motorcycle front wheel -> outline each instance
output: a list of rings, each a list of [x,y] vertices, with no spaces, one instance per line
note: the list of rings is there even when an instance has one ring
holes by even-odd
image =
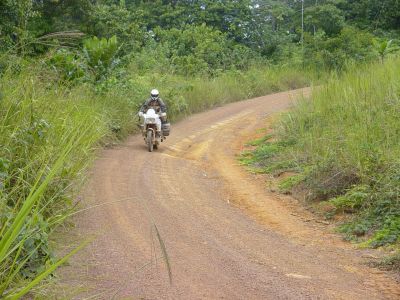
[[[147,133],[147,139],[148,151],[151,152],[153,151],[153,134],[151,130],[148,130]]]

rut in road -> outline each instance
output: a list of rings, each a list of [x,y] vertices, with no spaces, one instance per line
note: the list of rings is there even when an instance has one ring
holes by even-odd
[[[309,93],[308,88],[235,103],[193,116],[173,126],[171,136],[156,152],[148,153],[141,136],[132,136],[121,146],[103,151],[93,167],[90,179],[82,194],[86,207],[109,203],[89,210],[76,218],[75,237],[95,236],[94,242],[59,272],[65,290],[74,291],[76,300],[91,296],[96,299],[399,299],[400,289],[396,282],[384,273],[365,266],[363,256],[371,250],[356,250],[316,223],[303,221],[310,217],[293,199],[277,196],[267,191],[263,180],[245,172],[236,162],[235,155],[241,152],[243,140],[264,126],[267,115],[287,109],[297,96]],[[154,230],[154,223],[159,230],[168,252],[172,275],[171,285]]]

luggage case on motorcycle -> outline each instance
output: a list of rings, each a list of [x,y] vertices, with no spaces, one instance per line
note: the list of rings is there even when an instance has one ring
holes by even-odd
[[[169,136],[170,134],[170,123],[164,123],[163,125],[162,123],[162,127],[163,135],[165,136]]]

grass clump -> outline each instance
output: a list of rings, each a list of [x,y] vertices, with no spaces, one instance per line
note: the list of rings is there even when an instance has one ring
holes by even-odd
[[[388,270],[399,271],[400,269],[400,252],[398,252],[394,254],[386,257],[382,260],[378,262],[373,264],[375,266]]]
[[[327,215],[331,217],[339,213],[347,215],[346,221],[338,228],[347,238],[363,242],[366,246],[377,247],[398,242],[400,238],[400,123],[399,119],[400,105],[400,58],[392,58],[383,63],[375,63],[362,67],[354,68],[343,74],[339,80],[334,75],[327,85],[315,88],[310,100],[300,101],[292,111],[286,114],[276,124],[274,141],[260,145],[254,152],[246,155],[246,162],[262,167],[264,171],[278,174],[289,171],[298,173],[293,177],[286,178],[281,184],[283,190],[289,190],[294,187],[304,189],[309,200],[327,203],[332,208]]]
[[[302,174],[297,174],[295,175],[289,176],[286,178],[280,181],[278,187],[279,187],[279,191],[283,193],[288,193],[295,187],[304,180],[304,175]]]

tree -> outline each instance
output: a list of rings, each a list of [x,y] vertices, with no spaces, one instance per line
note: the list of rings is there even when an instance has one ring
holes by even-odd
[[[123,43],[123,47],[126,53],[127,52],[140,49],[145,43],[146,35],[144,28],[145,24],[142,17],[142,11],[138,11],[135,13],[127,9],[124,5],[114,4],[109,5],[101,4],[93,6],[89,13],[87,24],[87,32],[91,35],[99,37],[110,38],[115,35]]]
[[[342,11],[334,5],[327,3],[329,4],[324,4],[312,6],[306,9],[305,12],[306,17],[305,20],[308,26],[310,31],[322,30],[329,36],[337,35],[345,25],[345,19]]]
[[[343,1],[338,7],[345,12],[347,21],[353,24],[366,29],[400,30],[400,1],[396,0],[350,0],[348,1]]]
[[[294,10],[286,3],[282,1],[264,0],[252,0],[251,12],[252,14],[251,21],[248,27],[245,43],[251,47],[266,56],[272,56],[281,51],[283,47],[289,43],[291,43],[294,36],[291,32],[293,31],[290,25],[290,21],[293,16]]]
[[[142,0],[126,0],[126,6],[129,10],[134,11],[141,10],[143,13],[143,22],[147,24],[147,29],[151,30],[157,27],[168,29],[177,28],[182,29],[186,25],[201,25],[203,23],[220,31],[228,34],[228,37],[240,42],[245,38],[246,32],[246,24],[250,22],[251,16],[250,5],[252,0],[221,0],[217,1],[213,0],[177,0],[173,1],[157,0],[150,1]]]
[[[201,74],[208,75],[208,74],[215,75],[222,71],[233,68],[245,68],[257,54],[246,46],[237,43],[228,38],[227,34],[203,24],[201,25],[187,25],[182,29],[175,28],[166,30],[158,27],[154,30],[157,43],[152,47],[161,47],[163,53],[174,67],[177,72],[182,74],[189,75]]]

